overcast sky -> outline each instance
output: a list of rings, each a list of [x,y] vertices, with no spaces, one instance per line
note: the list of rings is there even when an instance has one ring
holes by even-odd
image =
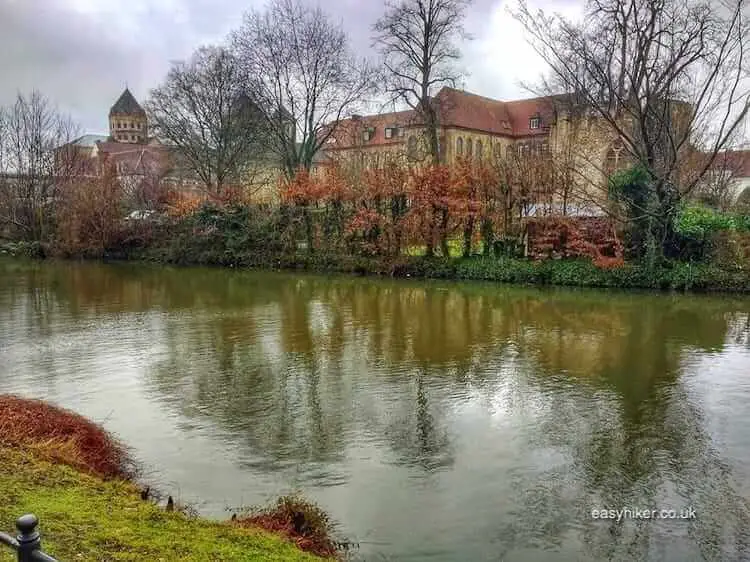
[[[262,6],[266,0],[0,0],[0,105],[10,102],[18,91],[27,92],[37,88],[75,118],[84,132],[103,133],[107,131],[107,115],[110,107],[127,84],[139,101],[143,101],[151,88],[160,82],[172,61],[186,58],[199,45],[220,42],[241,23],[243,11]],[[475,0],[467,20],[467,29],[475,39],[464,48],[464,66],[469,72],[464,86],[470,91],[502,100],[530,96],[520,86],[521,81],[535,81],[545,69],[527,44],[518,25],[507,13],[508,2],[501,0]],[[378,0],[308,0],[320,5],[345,26],[357,51],[365,55],[370,49],[370,27],[384,9]],[[529,5],[573,15],[581,10],[575,0],[530,0]]]

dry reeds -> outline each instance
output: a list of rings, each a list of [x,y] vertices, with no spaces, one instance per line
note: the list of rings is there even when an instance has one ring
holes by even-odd
[[[98,425],[75,413],[38,400],[27,399],[15,396],[0,395],[0,445],[28,449],[51,461],[65,464],[103,478],[129,478],[133,476],[132,466],[123,447]]]

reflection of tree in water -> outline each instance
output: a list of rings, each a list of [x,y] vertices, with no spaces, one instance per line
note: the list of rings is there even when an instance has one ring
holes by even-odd
[[[685,543],[695,545],[705,559],[747,558],[748,509],[732,482],[732,473],[707,432],[705,416],[685,380],[686,358],[694,351],[716,353],[732,346],[748,349],[750,321],[745,301],[731,299],[540,291],[481,285],[455,285],[236,273],[213,270],[159,270],[144,268],[65,265],[60,267],[37,266],[24,273],[0,277],[0,293],[0,322],[23,306],[29,310],[29,330],[42,330],[61,315],[82,317],[164,310],[166,355],[148,375],[156,397],[188,419],[212,423],[220,436],[241,449],[242,456],[262,471],[302,465],[330,482],[343,477],[333,468],[351,448],[367,444],[395,462],[428,472],[453,466],[455,452],[450,409],[470,388],[473,398],[516,415],[522,411],[530,419],[513,429],[528,451],[528,467],[496,477],[512,479],[517,494],[505,499],[517,522],[499,530],[499,551],[529,546],[554,547],[582,539],[592,559],[656,559]],[[696,507],[696,522],[594,522],[589,515],[593,507]]]
[[[504,552],[526,547],[558,547],[568,540],[582,539],[592,560],[686,559],[697,551],[706,560],[746,560],[750,554],[750,506],[737,489],[729,469],[707,434],[705,417],[680,378],[682,356],[680,342],[644,345],[661,334],[679,334],[679,330],[668,329],[644,310],[628,320],[631,330],[621,343],[619,360],[604,365],[595,385],[578,385],[570,392],[546,394],[550,404],[540,414],[526,441],[532,449],[561,452],[569,458],[553,467],[517,476],[519,495],[508,500],[515,507],[511,524],[502,528],[496,540]],[[696,521],[594,521],[589,514],[596,508],[683,508],[693,506],[697,514]],[[563,368],[547,354],[540,359],[547,372]],[[688,551],[679,551],[687,544],[695,545]]]
[[[439,409],[430,403],[430,390],[425,382],[426,373],[420,371],[415,374],[414,389],[409,385],[398,390],[405,393],[404,399],[399,401],[399,407],[384,428],[383,434],[397,456],[396,460],[397,464],[420,467],[428,471],[449,467],[454,461],[452,443]]]

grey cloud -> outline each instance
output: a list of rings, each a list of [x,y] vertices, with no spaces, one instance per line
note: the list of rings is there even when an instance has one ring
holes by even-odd
[[[198,45],[222,41],[230,30],[241,24],[243,11],[263,5],[262,0],[0,0],[0,104],[11,102],[17,91],[40,90],[76,119],[87,132],[106,132],[108,109],[127,84],[141,101],[163,77],[171,61],[186,58]],[[357,52],[372,55],[370,27],[383,10],[382,2],[368,0],[326,0],[318,3],[345,27]],[[467,24],[476,41],[465,50],[468,58],[476,52],[476,44],[495,32],[489,28],[489,15],[501,4],[496,0],[475,0]],[[487,95],[496,95],[510,89],[498,86],[496,72],[482,76],[489,64],[502,65],[502,59],[469,65],[475,73],[465,82],[468,88]]]

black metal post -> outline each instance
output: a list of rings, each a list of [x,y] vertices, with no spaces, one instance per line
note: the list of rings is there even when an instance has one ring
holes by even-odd
[[[38,518],[32,514],[27,514],[18,518],[16,522],[16,527],[19,532],[17,539],[19,545],[18,552],[18,562],[34,562],[35,558],[33,552],[41,549],[41,538],[39,533],[36,529],[39,522]]]

